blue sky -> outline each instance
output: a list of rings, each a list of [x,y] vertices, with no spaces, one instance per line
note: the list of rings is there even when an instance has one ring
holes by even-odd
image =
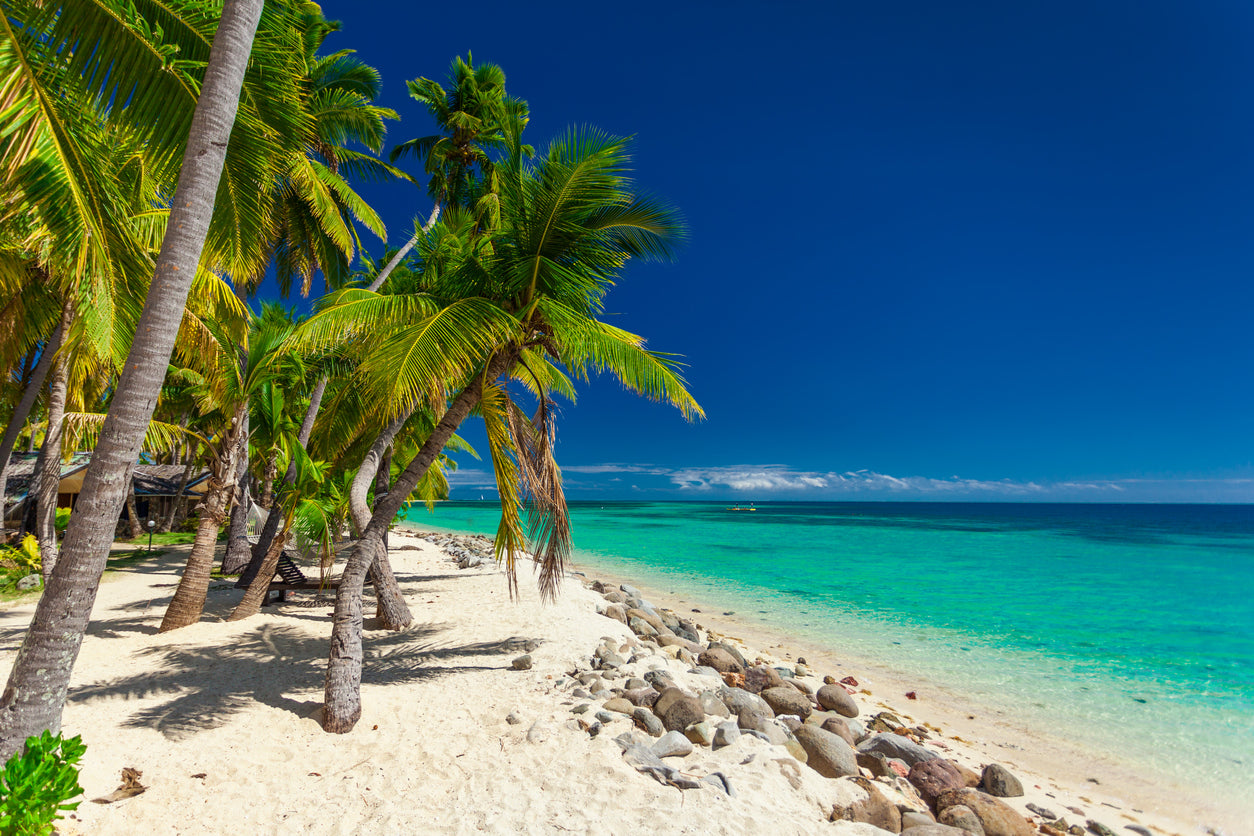
[[[1254,6],[1235,2],[990,2],[978,3],[639,3],[630,5],[322,3],[327,16],[345,23],[326,48],[352,48],[384,74],[383,103],[402,113],[389,138],[397,142],[432,130],[403,83],[420,75],[441,79],[458,53],[502,65],[512,93],[530,101],[533,145],[577,124],[635,136],[636,182],[681,208],[689,238],[674,264],[632,266],[608,300],[614,323],[648,337],[651,347],[684,355],[689,383],[710,417],[690,426],[675,411],[628,396],[613,380],[597,380],[561,412],[558,455],[574,498],[923,499],[1254,502],[1254,51]],[[398,242],[429,202],[415,187],[365,188]],[[453,497],[477,497],[490,482],[488,467],[465,461]]]

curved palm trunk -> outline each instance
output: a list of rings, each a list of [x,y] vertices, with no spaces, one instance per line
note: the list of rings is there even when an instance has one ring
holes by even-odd
[[[281,535],[275,536],[244,596],[227,620],[232,621],[242,620],[256,614],[264,601],[271,581],[275,576],[278,562],[282,554],[291,522],[291,514],[285,517]],[[270,516],[278,517],[282,508],[273,508]]]
[[[0,503],[4,502],[2,496],[7,483],[10,461],[17,439],[27,420],[41,391],[48,372],[52,366],[53,358],[60,347],[63,330],[59,323],[48,339],[30,376],[22,397],[14,410],[0,443]]]
[[[157,528],[160,533],[169,533],[180,519],[180,511],[186,507],[186,500],[185,493],[196,463],[194,458],[189,458],[182,473],[176,494],[170,506],[170,513]]]
[[[375,478],[386,451],[412,413],[412,409],[393,421],[374,442],[366,454],[350,488],[350,511],[358,532],[365,532],[372,517],[372,512],[367,501],[367,495],[370,484]],[[413,617],[404,599],[388,560],[385,529],[384,540],[374,562],[371,566],[371,576],[376,596],[376,615],[382,629],[400,630],[412,623]],[[376,507],[381,502],[376,491]]]
[[[362,640],[362,592],[364,579],[371,563],[385,553],[382,537],[401,506],[436,459],[445,445],[480,399],[483,382],[494,381],[511,366],[516,356],[512,350],[493,358],[486,369],[455,397],[429,437],[401,475],[385,500],[378,504],[346,566],[337,592],[328,665],[325,682],[323,727],[327,732],[344,733],[350,731],[361,716],[360,685],[363,659]]]
[[[53,367],[49,389],[47,427],[33,476],[36,516],[35,533],[39,544],[43,576],[46,584],[54,569],[58,558],[58,549],[55,525],[55,516],[60,479],[65,405],[68,392],[68,360],[63,354],[53,358]],[[65,301],[59,328],[63,334],[68,330],[73,314],[72,303]]]
[[[197,623],[203,613],[218,534],[222,525],[227,521],[229,504],[234,491],[239,457],[242,453],[239,437],[244,433],[244,416],[247,411],[247,402],[238,405],[232,420],[231,429],[224,440],[222,457],[214,461],[208,490],[200,511],[200,520],[194,544],[178,586],[163,618],[160,633]]]
[[[441,203],[437,201],[427,221],[422,228],[421,233],[415,233],[408,241],[393,257],[378,274],[375,279],[367,289],[376,293],[396,267],[418,242],[420,235],[429,232],[437,221],[441,212]]]
[[[44,591],[0,699],[0,760],[5,760],[29,738],[45,729],[58,733],[68,686],[105,566],[118,514],[163,381],[207,232],[248,59],[264,0],[225,0],[195,112],[167,227],[152,283],[122,375],[119,380],[65,540],[65,554]]]

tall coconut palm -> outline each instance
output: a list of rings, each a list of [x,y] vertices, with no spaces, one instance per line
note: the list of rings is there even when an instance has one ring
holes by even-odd
[[[63,556],[41,598],[0,701],[0,758],[17,751],[28,737],[47,728],[57,733],[70,678],[87,625],[119,511],[179,330],[185,303],[208,233],[254,39],[264,6],[263,0],[225,0],[190,124],[167,231],[138,328],[65,538]],[[116,66],[113,82],[137,82],[132,100],[148,107],[153,125],[168,125],[164,111],[169,102],[153,101],[143,79],[128,78],[130,67],[115,59],[104,66]],[[118,53],[119,45],[80,28],[75,56]],[[277,27],[271,49],[283,50],[282,27]],[[283,66],[281,51],[270,66]]]
[[[555,362],[582,380],[594,372],[609,372],[631,391],[674,404],[690,419],[702,414],[671,358],[645,349],[641,338],[599,321],[603,296],[632,257],[667,257],[681,229],[674,213],[656,202],[634,194],[626,177],[626,141],[589,131],[571,132],[554,142],[538,165],[527,164],[517,134],[511,137],[509,158],[499,167],[501,223],[486,247],[471,241],[476,256],[436,278],[425,293],[404,297],[372,297],[365,291],[345,291],[334,305],[313,316],[304,334],[312,343],[362,331],[367,318],[385,337],[362,363],[363,380],[373,395],[398,405],[418,401],[444,412],[431,433],[374,513],[346,566],[337,595],[325,692],[324,729],[347,732],[360,717],[361,633],[361,591],[366,569],[382,548],[382,537],[402,502],[427,471],[460,423],[476,409],[485,417],[499,484],[520,478],[539,490],[560,490],[554,467],[540,474],[532,451],[551,458],[550,425],[543,415],[531,429],[524,427],[500,379],[513,373],[533,374],[538,384],[551,377]],[[554,594],[568,545],[568,529],[552,516],[564,507],[559,494],[544,499],[533,533],[540,537],[533,550],[542,558],[541,592]],[[518,516],[508,514],[496,548],[510,569],[522,539]],[[510,447],[517,450],[517,462],[510,461]]]

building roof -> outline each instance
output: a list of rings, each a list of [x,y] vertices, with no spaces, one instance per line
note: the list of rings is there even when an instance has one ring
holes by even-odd
[[[174,496],[178,494],[178,488],[184,472],[184,465],[136,465],[133,475],[134,488],[137,496]],[[187,484],[184,495],[193,496],[203,493],[203,488],[198,491],[193,489],[207,480],[210,475],[209,471],[203,470],[198,473],[193,473]]]
[[[139,464],[134,468],[133,479],[136,496],[177,496],[184,469],[184,465],[157,465]],[[14,453],[10,459],[10,468],[4,493],[5,505],[9,506],[27,498],[38,454],[28,453]],[[69,461],[62,463],[60,477],[62,493],[75,493],[81,486],[81,474],[87,467],[91,458],[91,452],[75,452]],[[196,489],[210,477],[207,469],[191,475],[183,495],[196,497],[203,493],[204,488]],[[72,481],[71,485],[64,484],[68,478]]]

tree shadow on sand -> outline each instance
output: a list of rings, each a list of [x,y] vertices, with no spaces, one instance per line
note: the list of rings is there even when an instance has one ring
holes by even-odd
[[[321,702],[289,698],[288,692],[321,691],[325,673],[327,639],[292,626],[263,624],[249,634],[229,638],[226,645],[214,647],[195,645],[155,647],[137,653],[146,661],[136,673],[72,688],[69,702],[82,703],[117,697],[148,700],[160,697],[160,702],[139,708],[122,722],[128,728],[151,728],[176,741],[226,724],[232,716],[257,703],[311,717],[321,706]],[[445,646],[433,641],[445,626],[428,623],[402,632],[366,637],[363,684],[402,685],[430,681],[472,671],[500,669],[508,663],[493,663],[495,657],[537,648],[539,640],[514,637],[498,641]]]

